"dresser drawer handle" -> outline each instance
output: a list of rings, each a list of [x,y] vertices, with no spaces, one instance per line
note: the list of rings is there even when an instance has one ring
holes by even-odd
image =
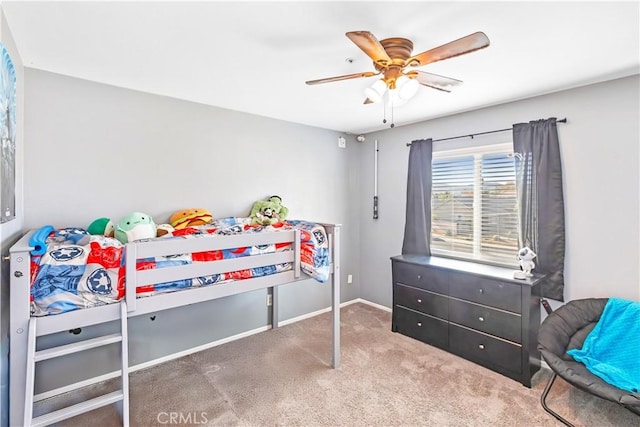
[[[481,287],[479,290],[480,295],[481,294],[485,293],[484,292],[484,291]]]
[[[484,322],[485,319],[483,319],[485,318],[481,316],[477,319],[481,322]]]
[[[483,349],[485,348],[483,344],[481,344],[477,347],[481,350],[485,350]]]
[[[419,321],[417,324],[418,327],[421,327],[422,325],[421,321],[420,323]]]
[[[422,300],[421,299],[417,299],[418,304],[419,303],[422,303]]]
[[[417,276],[418,281],[419,280],[421,280],[421,276],[419,273]]]

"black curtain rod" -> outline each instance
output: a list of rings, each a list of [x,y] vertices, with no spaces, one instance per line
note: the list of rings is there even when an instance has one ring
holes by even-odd
[[[458,136],[439,139],[433,140],[433,142],[450,140],[454,139],[465,138],[469,137],[473,139],[474,137],[475,136],[488,134],[513,130],[513,128],[507,128],[503,129],[495,130],[477,133]],[[556,120],[556,123],[565,123],[567,122],[567,118],[563,118],[563,119]],[[406,146],[411,146],[411,143],[407,143]]]

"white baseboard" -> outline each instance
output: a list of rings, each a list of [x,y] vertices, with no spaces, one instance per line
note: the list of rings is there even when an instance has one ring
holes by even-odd
[[[357,299],[350,301],[350,303],[355,303],[357,302],[365,304],[376,308],[390,313],[392,312],[392,309],[382,305],[375,303],[369,301],[361,298],[357,298]]]
[[[299,316],[285,320],[279,322],[278,326],[284,326],[295,323],[299,321],[314,317],[327,312],[329,312],[333,309],[331,307],[327,307],[327,308],[322,309],[309,313]]]
[[[130,373],[151,367],[205,350],[272,329],[272,324],[231,336],[189,349],[131,366],[129,368]],[[117,378],[121,375],[119,370],[96,377],[34,395],[34,402],[40,401],[49,398],[65,393],[112,379]],[[329,312],[333,309],[330,307],[329,307],[279,322],[279,326],[284,326]],[[357,303],[362,303],[386,311],[391,312],[390,308],[359,298],[357,298],[340,304],[340,308]]]
[[[289,324],[295,323],[299,321],[314,317],[321,314],[332,311],[332,307],[326,307],[326,308],[285,320],[279,322],[279,326],[285,326]],[[341,308],[357,303],[363,303],[385,311],[390,312],[392,310],[386,307],[360,298],[356,298],[346,302],[341,303],[340,306]]]

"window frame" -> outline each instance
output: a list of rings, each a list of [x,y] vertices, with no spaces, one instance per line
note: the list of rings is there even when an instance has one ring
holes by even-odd
[[[456,259],[477,263],[510,268],[519,268],[517,257],[517,247],[514,251],[514,257],[512,262],[493,260],[482,258],[477,255],[480,251],[482,231],[481,227],[482,223],[482,210],[475,207],[482,205],[482,192],[475,191],[477,185],[482,185],[477,169],[474,175],[473,225],[473,252],[467,257],[460,252],[447,251],[438,248],[434,249],[430,240],[429,244],[431,249],[431,254],[438,257]],[[478,157],[482,159],[482,156],[496,154],[509,154],[513,153],[513,142],[488,142],[484,144],[448,149],[444,147],[438,150],[434,150],[432,154],[432,162],[437,161],[473,156],[475,168],[479,166]],[[433,239],[433,209],[432,207],[431,226],[431,239]],[[433,185],[431,199],[433,202]],[[516,184],[515,179],[514,175],[514,184]]]

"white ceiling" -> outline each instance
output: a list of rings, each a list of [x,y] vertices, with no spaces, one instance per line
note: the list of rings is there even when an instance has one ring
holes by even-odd
[[[294,122],[356,134],[386,128],[382,123],[382,104],[363,105],[363,89],[375,82],[375,77],[306,86],[306,80],[374,70],[371,60],[344,35],[346,31],[369,30],[379,39],[402,36],[414,41],[414,55],[477,31],[485,31],[492,44],[486,49],[421,67],[422,70],[463,80],[464,84],[448,94],[422,86],[417,96],[393,112],[396,126],[639,73],[640,61],[639,2],[379,2],[375,1],[321,2],[238,1],[180,2],[96,2],[28,2],[4,1],[1,5],[25,66],[103,83]]]

